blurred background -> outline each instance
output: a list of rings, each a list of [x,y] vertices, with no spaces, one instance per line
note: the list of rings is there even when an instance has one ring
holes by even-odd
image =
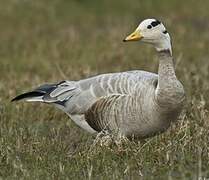
[[[77,179],[81,177],[85,179],[135,179],[141,177],[150,179],[158,177],[174,177],[186,178],[209,177],[209,143],[209,119],[208,115],[209,97],[209,10],[209,1],[199,0],[187,0],[183,1],[175,0],[134,0],[130,1],[124,0],[40,0],[0,0],[0,147],[0,177],[15,178],[23,177],[57,179],[62,178]],[[140,69],[157,73],[158,63],[155,50],[151,46],[140,43],[122,43],[123,38],[135,29],[138,24],[145,18],[156,18],[163,22],[172,38],[173,49],[176,65],[176,74],[185,87],[187,98],[185,110],[178,123],[169,129],[166,133],[143,142],[125,145],[123,153],[118,153],[117,147],[106,148],[97,146],[92,148],[93,137],[73,124],[66,115],[52,107],[47,105],[21,103],[11,104],[10,100],[16,95],[46,82],[56,82],[64,79],[76,80],[103,73]]]

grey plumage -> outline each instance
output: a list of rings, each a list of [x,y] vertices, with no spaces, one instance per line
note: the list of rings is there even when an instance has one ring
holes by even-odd
[[[140,23],[136,30],[130,35],[125,38],[123,42],[140,40],[152,44],[158,52],[159,56],[159,64],[158,75],[153,73],[142,71],[132,71],[117,73],[104,74],[78,81],[63,81],[57,84],[49,84],[43,85],[32,91],[16,97],[12,101],[24,99],[27,101],[39,101],[53,104],[60,109],[69,115],[73,121],[81,127],[92,133],[103,131],[107,131],[113,134],[121,136],[143,138],[155,135],[166,130],[172,122],[176,120],[182,109],[185,97],[183,86],[176,77],[174,68],[170,36],[162,23],[154,19],[146,19]]]
[[[90,132],[99,132],[103,130],[129,137],[133,136],[141,138],[147,137],[163,131],[167,129],[172,121],[176,120],[182,108],[184,97],[184,92],[183,87],[176,77],[173,66],[173,58],[166,52],[161,52],[159,56],[159,75],[143,71],[131,71],[119,73],[113,73],[105,74],[78,81],[63,81],[57,84],[49,84],[43,85],[31,92],[16,97],[14,100],[24,99],[27,101],[41,101],[47,103],[51,103],[65,112],[80,126]]]

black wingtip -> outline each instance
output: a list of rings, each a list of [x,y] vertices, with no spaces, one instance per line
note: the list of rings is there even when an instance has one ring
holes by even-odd
[[[13,98],[10,102],[12,102],[16,101],[16,98],[17,97]]]
[[[11,102],[18,101],[22,99],[23,99],[22,95],[18,95],[20,96],[17,96],[11,100]]]
[[[36,97],[44,95],[46,93],[42,92],[32,91],[33,92],[28,92],[17,96],[10,101],[12,102],[17,101],[28,98]]]

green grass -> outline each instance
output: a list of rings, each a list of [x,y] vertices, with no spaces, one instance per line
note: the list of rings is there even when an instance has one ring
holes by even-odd
[[[132,1],[118,0],[113,1],[109,0],[98,1],[94,0],[46,0],[26,1],[9,0],[0,2],[0,179],[141,179],[197,179],[197,177],[209,177],[209,52],[209,21],[209,2],[202,0],[198,1],[192,0],[181,1],[153,0]],[[50,106],[37,103],[10,103],[11,98],[20,93],[46,82],[55,82],[65,79],[75,80],[106,72],[115,72],[136,69],[140,69],[157,72],[158,64],[155,51],[150,46],[136,43],[122,43],[122,39],[135,28],[139,21],[148,17],[156,17],[163,21],[172,37],[177,75],[184,85],[187,96],[187,102],[184,111],[176,124],[163,134],[146,140],[142,142],[126,142],[120,148],[115,145],[108,147],[93,145],[94,137],[80,129],[62,112]]]

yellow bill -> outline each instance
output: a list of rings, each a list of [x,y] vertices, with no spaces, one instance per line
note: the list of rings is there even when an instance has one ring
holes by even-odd
[[[123,40],[124,42],[131,41],[138,41],[142,39],[143,37],[140,33],[139,31],[135,31],[132,33]]]

